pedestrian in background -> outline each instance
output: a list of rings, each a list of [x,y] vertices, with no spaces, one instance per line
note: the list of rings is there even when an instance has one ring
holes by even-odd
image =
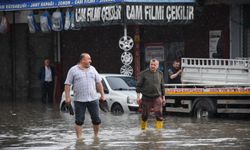
[[[147,122],[151,109],[153,108],[155,114],[156,120],[156,128],[160,129],[163,128],[163,122],[162,107],[164,102],[165,104],[165,94],[164,83],[163,74],[162,72],[158,70],[159,65],[159,61],[156,59],[152,59],[151,61],[150,59],[150,64],[149,69],[147,69],[141,72],[138,79],[136,89],[137,95],[137,99],[138,103],[141,103],[142,111],[141,129],[146,129],[147,127]],[[140,100],[140,98],[141,93],[142,94],[142,98]]]
[[[104,101],[104,92],[102,82],[101,83],[102,80],[99,74],[94,67],[90,65],[92,61],[90,55],[86,53],[82,53],[80,56],[80,60],[78,64],[70,68],[68,72],[67,77],[65,83],[65,89],[66,103],[71,104],[72,98],[71,100],[70,91],[72,85],[73,87],[74,94],[75,118],[75,126],[76,134],[78,139],[82,138],[82,125],[84,124],[86,108],[87,108],[91,117],[92,122],[94,131],[94,136],[97,137],[99,132],[101,121],[99,114],[99,100]],[[98,98],[97,91],[101,94],[101,98]]]
[[[48,58],[44,59],[44,64],[41,68],[40,67],[39,78],[41,82],[42,99],[42,103],[44,103],[49,102],[49,103],[53,102],[54,98],[54,86],[55,72],[54,67],[51,66],[50,60],[51,59]]]

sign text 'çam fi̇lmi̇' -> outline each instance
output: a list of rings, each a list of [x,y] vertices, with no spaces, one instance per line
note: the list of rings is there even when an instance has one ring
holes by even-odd
[[[194,18],[194,7],[190,5],[126,5],[126,19],[129,20],[167,20],[168,22],[176,20],[193,20]]]
[[[122,5],[116,4],[118,5],[95,6],[91,6],[79,8],[75,8],[76,23],[78,23],[82,26],[95,23],[96,24],[119,24],[124,22],[130,24],[155,24],[159,25],[173,22],[176,23],[182,22],[188,23],[194,19],[194,5],[158,5],[132,4]]]

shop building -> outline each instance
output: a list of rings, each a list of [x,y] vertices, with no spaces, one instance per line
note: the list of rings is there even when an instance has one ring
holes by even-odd
[[[133,60],[130,65],[133,69],[133,75],[137,76],[139,72],[147,67],[149,58],[158,58],[161,62],[160,69],[164,72],[174,59],[181,57],[201,57],[206,58],[213,57],[226,58],[249,57],[250,53],[250,36],[249,14],[249,6],[246,1],[239,1],[239,3],[220,1],[170,0],[133,0],[89,1],[52,0],[43,1],[37,0],[36,3],[29,3],[23,0],[18,3],[14,1],[4,3],[0,2],[0,16],[6,16],[10,24],[10,30],[6,33],[0,34],[1,68],[3,68],[0,79],[2,83],[0,87],[2,97],[11,98],[15,92],[15,98],[39,99],[40,95],[40,85],[37,74],[44,58],[48,57],[52,58],[57,69],[57,87],[56,98],[60,100],[60,95],[63,89],[63,85],[68,69],[73,65],[77,63],[80,53],[87,52],[91,54],[94,65],[100,73],[119,73],[122,66],[121,56],[124,51],[119,47],[119,39],[124,36],[124,28],[126,24],[127,35],[133,38],[134,44],[133,49],[129,50],[133,56]],[[68,8],[78,14],[75,24],[82,28],[65,31],[44,33],[40,31],[34,33],[30,33],[27,23],[27,15],[33,12],[37,18],[46,10],[51,14],[58,9],[63,12],[66,12]],[[218,52],[216,48],[220,37],[220,39],[222,49]],[[101,10],[105,10],[103,14]]]

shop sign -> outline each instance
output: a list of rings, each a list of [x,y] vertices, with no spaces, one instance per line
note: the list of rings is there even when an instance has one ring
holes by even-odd
[[[0,1],[0,11],[6,11],[21,10],[38,9],[53,8],[70,7],[74,6],[91,5],[98,5],[103,4],[118,3],[123,1],[121,0],[31,0],[33,1],[27,0],[4,0]]]
[[[160,45],[154,45],[150,46],[146,46],[145,51],[145,61],[148,62],[152,59],[156,59],[160,61],[161,62],[165,61],[164,47]]]
[[[0,2],[0,11],[6,11],[21,10],[38,9],[52,8],[67,7],[71,7],[73,5],[72,0],[36,0],[30,1],[18,0],[16,1]]]
[[[69,7],[84,6],[108,4],[112,4],[133,3],[193,3],[196,1],[194,0],[31,0],[33,1],[27,0],[0,0],[0,11],[8,11],[21,10],[40,9],[52,8]]]
[[[123,13],[122,9],[122,5],[116,4],[118,5],[113,5],[97,6],[93,6],[76,8],[75,11],[75,22],[76,26],[82,26],[99,25],[106,25],[117,24],[121,24],[122,22],[122,13]]]
[[[196,1],[194,0],[124,0],[124,2],[134,2],[138,3],[139,2],[150,3],[154,2],[154,3],[158,2],[156,3],[162,3],[160,2],[165,3],[193,3]]]
[[[97,25],[102,25],[119,24],[124,23],[128,24],[151,25],[179,24],[184,24],[192,22],[194,18],[194,6],[185,4],[181,5],[182,4],[161,4],[163,5],[155,4],[114,4],[116,5],[100,6],[95,6],[81,7],[75,8],[76,24],[80,26]]]
[[[179,23],[183,24],[184,23],[188,23],[194,19],[194,6],[192,5],[170,5],[172,4],[166,5],[161,5],[155,4],[147,5],[143,4],[141,5],[135,4],[133,5],[126,5],[126,16],[125,20],[127,24],[149,24],[149,25],[153,24],[157,25],[173,23]]]

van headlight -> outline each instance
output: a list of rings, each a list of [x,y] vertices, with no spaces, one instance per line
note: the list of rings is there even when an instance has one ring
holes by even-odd
[[[127,103],[129,104],[133,104],[134,102],[133,98],[132,100],[128,95],[127,97]]]

